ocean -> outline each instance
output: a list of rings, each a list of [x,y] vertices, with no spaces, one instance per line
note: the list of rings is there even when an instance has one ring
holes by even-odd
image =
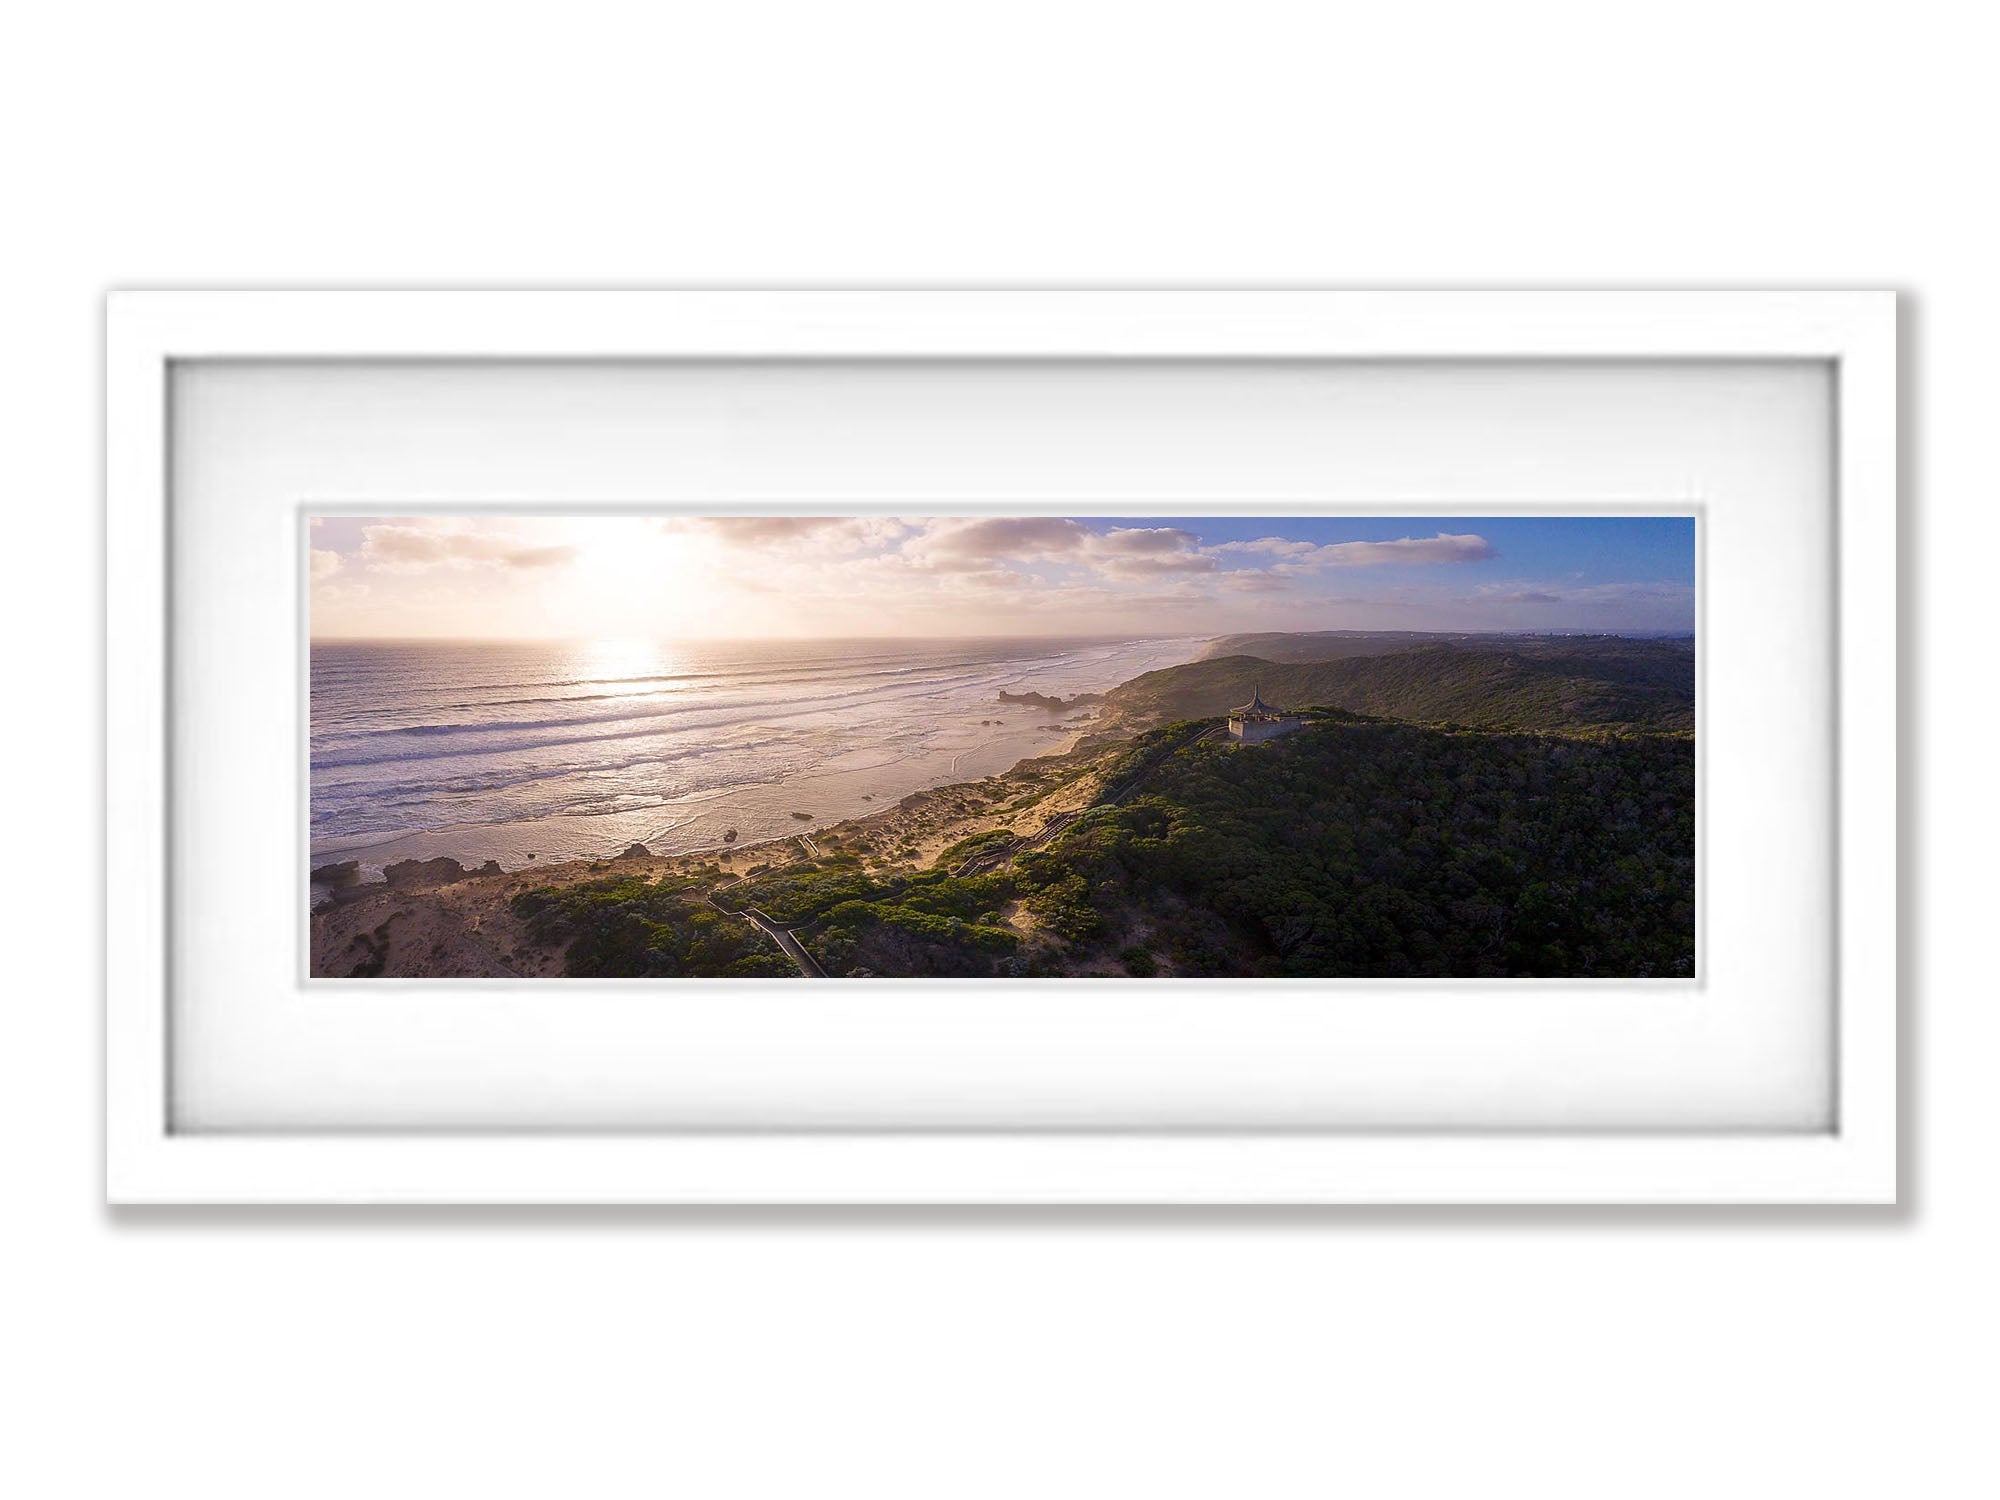
[[[392,860],[450,855],[471,866],[493,858],[506,868],[615,853],[636,842],[667,854],[784,836],[883,809],[918,789],[985,776],[1068,745],[1095,714],[1087,707],[1061,712],[999,701],[1001,691],[1063,696],[1102,691],[1141,673],[1194,658],[1203,638],[1141,638],[642,642],[316,641],[310,649],[311,862],[358,858],[367,879]]]

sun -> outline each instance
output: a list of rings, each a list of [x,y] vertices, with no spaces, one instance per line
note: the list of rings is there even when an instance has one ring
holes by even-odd
[[[569,523],[559,544],[574,548],[574,561],[563,572],[553,609],[575,623],[576,633],[613,638],[647,638],[715,634],[718,614],[722,613],[727,586],[700,539],[663,532],[654,522],[641,518],[582,518]]]

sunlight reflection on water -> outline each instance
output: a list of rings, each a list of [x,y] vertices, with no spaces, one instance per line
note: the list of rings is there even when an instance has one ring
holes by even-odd
[[[733,827],[743,839],[795,831],[804,811],[813,826],[883,806],[920,787],[989,773],[1058,746],[1077,726],[1038,707],[1000,704],[1001,690],[1065,695],[1106,689],[1142,672],[1192,657],[1199,641],[1175,640],[864,640],[836,641],[318,642],[312,647],[312,855],[317,859],[354,850],[370,864],[423,851],[514,864],[657,841],[669,848],[707,847]]]

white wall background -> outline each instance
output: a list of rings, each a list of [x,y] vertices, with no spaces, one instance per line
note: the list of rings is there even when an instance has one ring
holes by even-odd
[[[1671,5],[1088,5],[567,5],[555,9],[383,2],[307,8],[190,3],[23,7],[0,40],[0,147],[8,228],[0,243],[0,461],[6,506],[7,806],[0,842],[9,978],[0,1007],[0,1489],[23,1496],[1002,1495],[1968,1495],[1994,1492],[1991,1389],[2000,1225],[1988,759],[1996,462],[1991,413],[2000,312],[1990,195],[1991,53],[1966,6]],[[670,283],[674,282],[1894,285],[1907,290],[1906,901],[1911,1206],[1896,1214],[1467,1213],[1191,1215],[105,1214],[97,1183],[98,294],[108,285]]]

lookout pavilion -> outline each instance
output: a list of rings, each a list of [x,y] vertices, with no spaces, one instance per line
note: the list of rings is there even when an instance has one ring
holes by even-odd
[[[1292,732],[1303,727],[1303,721],[1298,715],[1279,710],[1264,702],[1259,692],[1253,688],[1253,696],[1249,703],[1231,710],[1228,719],[1228,735],[1231,741],[1240,744],[1254,744]]]

